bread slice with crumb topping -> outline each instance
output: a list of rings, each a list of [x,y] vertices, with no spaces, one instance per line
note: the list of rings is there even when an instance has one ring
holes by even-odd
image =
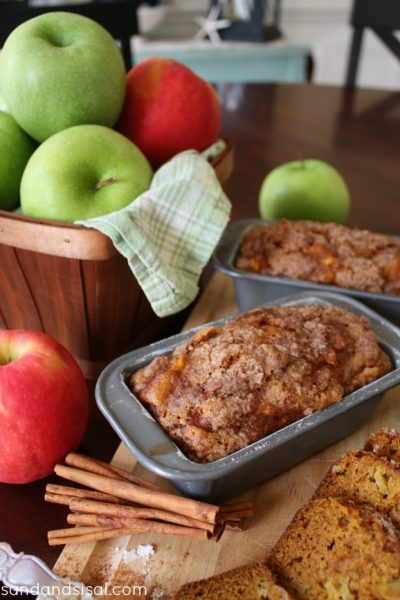
[[[392,600],[400,598],[400,543],[398,532],[390,521],[369,506],[356,504],[348,500],[332,497],[314,499],[300,509],[268,557],[268,563],[282,585],[300,600]]]
[[[260,564],[244,566],[233,569],[209,578],[189,583],[183,586],[170,600],[259,600],[292,600],[293,596],[290,595],[284,588],[277,584],[276,580],[267,566]]]
[[[371,434],[366,443],[364,449],[372,452],[378,456],[386,458],[392,462],[400,463],[400,433],[393,429],[383,428]]]
[[[333,464],[316,491],[314,497],[323,497],[334,496],[344,497],[358,503],[368,503],[376,510],[391,518],[396,526],[400,528],[400,464],[390,461],[385,457],[378,456],[372,452],[357,450],[345,454]]]

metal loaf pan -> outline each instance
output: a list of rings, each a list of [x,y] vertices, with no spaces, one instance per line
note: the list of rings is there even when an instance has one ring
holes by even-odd
[[[214,501],[223,501],[263,482],[349,434],[361,426],[373,413],[385,391],[400,383],[400,330],[392,324],[355,300],[332,293],[303,292],[267,305],[281,305],[319,304],[339,307],[368,317],[380,344],[391,356],[393,363],[393,370],[379,379],[348,395],[340,402],[299,420],[226,457],[207,464],[198,464],[188,459],[162,429],[129,389],[125,382],[129,374],[146,365],[158,356],[171,353],[175,347],[183,342],[202,327],[196,328],[123,355],[111,363],[103,371],[96,385],[96,400],[101,411],[138,461],[145,467],[159,475],[171,480],[182,493],[189,496]],[[236,315],[210,323],[216,325],[224,323]]]
[[[228,225],[213,256],[213,263],[216,268],[233,278],[237,304],[240,310],[245,311],[272,300],[301,291],[326,291],[343,294],[357,299],[378,312],[400,327],[400,297],[390,294],[369,292],[303,280],[291,279],[286,277],[262,275],[238,269],[233,265],[241,242],[246,232],[253,227],[271,224],[274,221],[259,219],[245,219],[233,222]]]

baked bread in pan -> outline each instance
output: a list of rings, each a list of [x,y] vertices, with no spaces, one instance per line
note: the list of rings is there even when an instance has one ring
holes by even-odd
[[[331,223],[319,223],[311,221],[292,221],[281,219],[268,225],[252,227],[243,237],[235,262],[237,268],[265,275],[280,276],[372,292],[400,295],[400,242],[393,237],[364,230]]]
[[[391,360],[379,346],[367,319],[354,313],[332,306],[304,304],[306,305],[265,307],[244,313],[220,326],[205,327],[175,349],[171,355],[158,357],[148,365],[134,373],[130,379],[130,388],[190,460],[207,463],[222,458],[305,416],[309,415],[333,403],[340,402],[344,396],[383,375],[391,369]]]

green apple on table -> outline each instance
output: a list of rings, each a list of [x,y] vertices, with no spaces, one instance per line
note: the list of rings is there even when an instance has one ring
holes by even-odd
[[[21,183],[21,206],[23,215],[69,222],[88,219],[118,210],[129,204],[139,195],[149,188],[153,173],[149,163],[141,151],[126,137],[114,130],[98,125],[79,125],[64,130],[49,138],[38,147],[29,160],[24,172]]]
[[[21,178],[26,165],[30,157],[36,148],[36,144],[19,126],[12,116],[0,110],[0,209],[5,210],[14,210],[19,204],[19,195]]]
[[[337,170],[325,162],[313,159],[304,159],[283,164],[272,170],[266,177],[261,187],[259,197],[259,210],[262,217],[268,219],[286,218],[295,220],[300,219],[328,222],[345,223],[350,209],[350,194],[347,186],[343,178]]]
[[[72,126],[85,123],[105,125],[111,127],[116,123],[123,105],[126,87],[124,62],[115,41],[107,31],[96,22],[78,14],[63,12],[49,12],[24,22],[9,35],[0,54],[0,87],[9,111],[24,130],[35,139],[41,142],[57,132]]]

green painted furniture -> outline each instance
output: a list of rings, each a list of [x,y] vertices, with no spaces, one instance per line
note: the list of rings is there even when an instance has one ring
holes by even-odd
[[[151,56],[159,56],[172,58],[187,65],[199,75],[210,82],[231,82],[252,83],[275,82],[303,82],[307,80],[308,61],[311,54],[311,49],[307,47],[290,45],[281,42],[257,44],[222,42],[218,45],[212,45],[206,42],[142,42],[140,38],[135,38],[133,55],[136,63]]]

